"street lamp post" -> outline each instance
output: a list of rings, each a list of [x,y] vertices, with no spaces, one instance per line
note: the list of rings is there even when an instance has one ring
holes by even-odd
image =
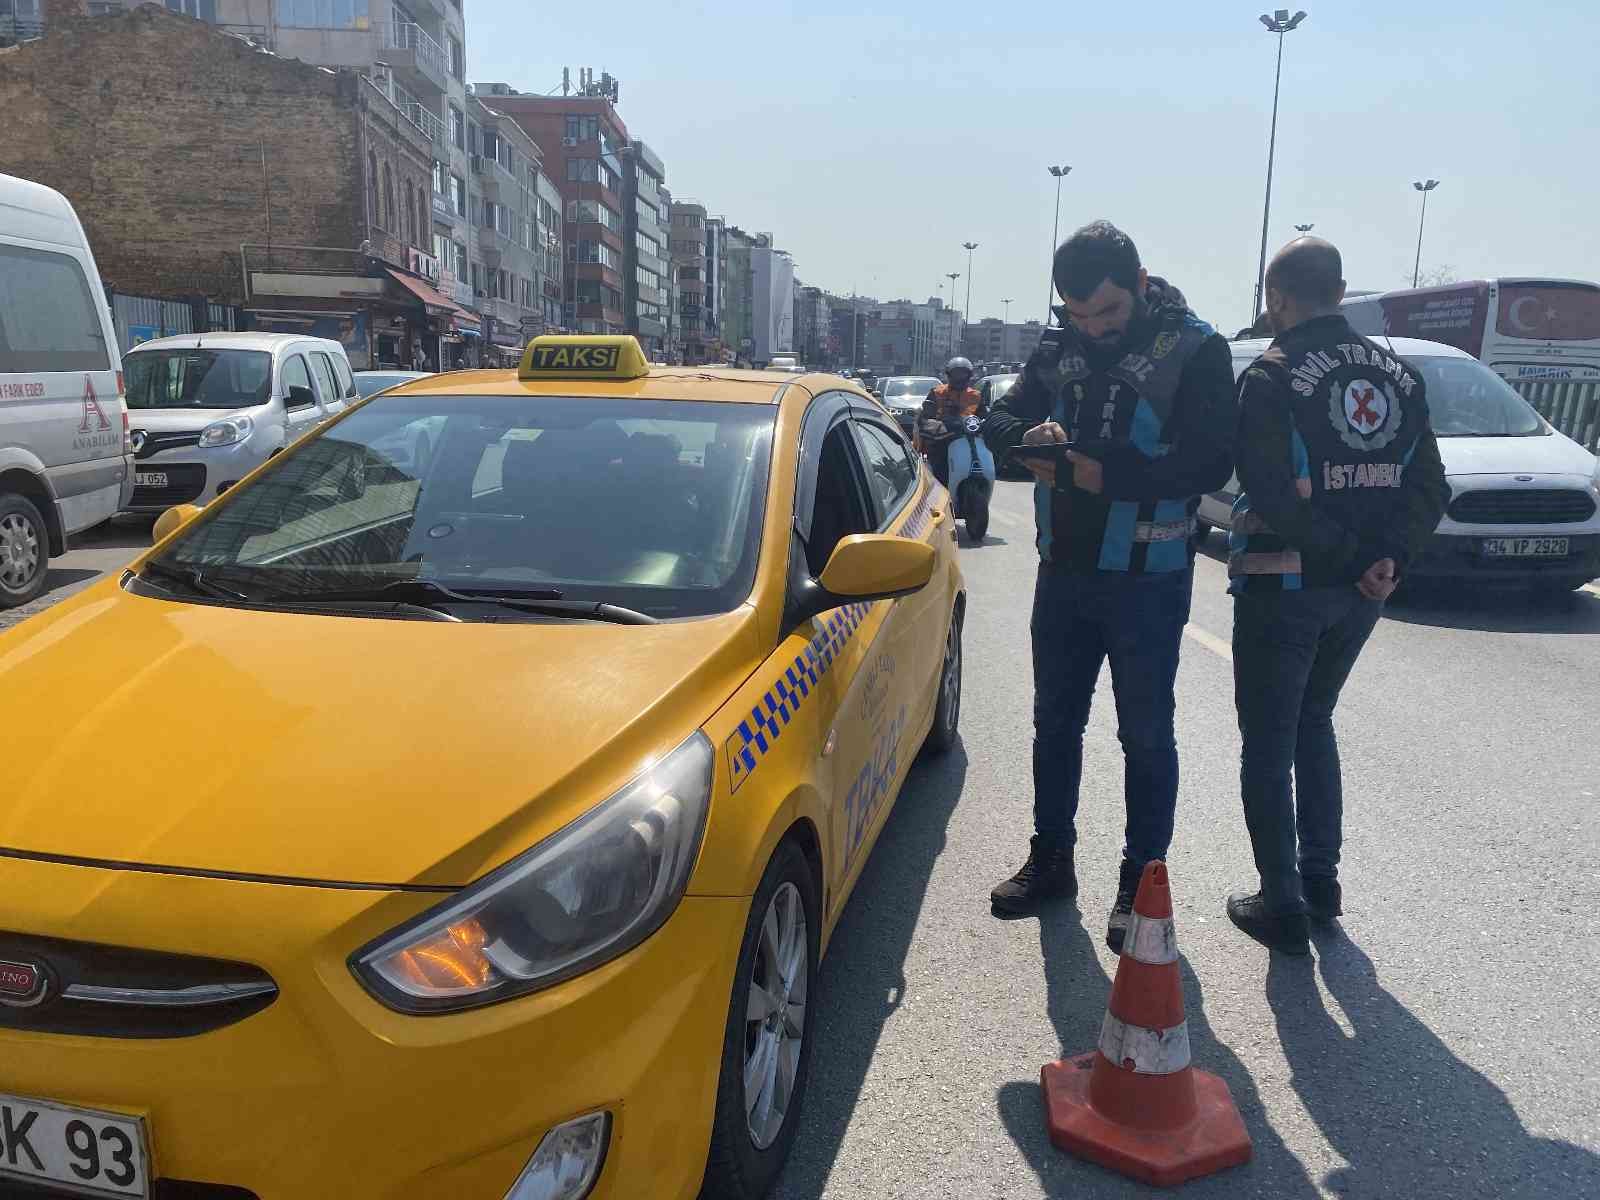
[[[1429,179],[1424,182],[1416,180],[1413,184],[1414,189],[1422,194],[1422,202],[1413,279],[1413,288],[1418,287],[1420,275],[1420,258],[1425,220],[1427,195],[1439,185],[1439,180]]]
[[[1044,321],[1046,327],[1050,324],[1055,293],[1053,273],[1053,261],[1059,242],[1059,211],[1062,180],[1073,170],[1069,165],[1050,165],[1048,169],[1050,174],[1055,177],[1057,183],[1055,203],[1055,215],[1050,252],[1050,277],[1047,289],[1047,305]]]
[[[973,251],[978,247],[978,243],[969,241],[962,244],[968,253],[968,263],[966,297],[963,314],[964,319],[971,313],[970,302],[972,271]]]
[[[1291,17],[1287,9],[1279,9],[1272,15],[1262,14],[1259,19],[1269,32],[1278,35],[1277,59],[1267,172],[1258,276],[1251,318],[1252,322],[1257,318],[1261,310],[1263,296],[1273,168],[1275,153],[1275,139],[1278,108],[1284,35],[1298,26],[1309,15],[1304,11],[1298,11]]]
[[[1004,313],[1003,324],[1009,325],[1009,304],[1013,301],[1009,298],[1003,298],[1002,303],[1004,307]]]
[[[1303,235],[1308,234],[1314,227],[1314,223],[1297,224],[1293,225],[1297,231]]]
[[[953,309],[954,291],[954,286],[961,273],[957,272],[949,272],[946,276],[950,281],[950,309]],[[935,322],[935,331],[937,328],[937,319]],[[953,328],[953,313],[951,323]],[[935,356],[937,359],[937,351]]]

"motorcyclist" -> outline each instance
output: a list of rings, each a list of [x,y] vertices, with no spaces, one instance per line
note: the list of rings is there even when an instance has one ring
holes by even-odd
[[[973,364],[965,357],[958,356],[950,359],[944,370],[946,382],[932,389],[922,405],[917,427],[917,448],[927,455],[930,467],[942,485],[948,485],[948,441],[939,441],[945,434],[958,432],[965,417],[972,415],[987,417],[987,408],[976,389],[971,386],[974,373]]]

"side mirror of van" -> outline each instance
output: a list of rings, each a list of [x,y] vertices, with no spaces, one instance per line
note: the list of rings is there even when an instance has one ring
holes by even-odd
[[[286,407],[293,409],[311,406],[315,404],[315,396],[311,388],[303,385],[290,385]]]
[[[202,512],[200,508],[191,504],[180,504],[164,511],[154,524],[152,539],[153,543],[158,543],[188,523]]]

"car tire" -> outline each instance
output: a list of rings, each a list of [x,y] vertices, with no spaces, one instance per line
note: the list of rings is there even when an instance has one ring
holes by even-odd
[[[977,485],[968,485],[962,505],[967,536],[972,545],[979,546],[983,544],[989,523],[989,508],[988,499]]]
[[[13,608],[30,602],[44,592],[48,572],[49,534],[43,515],[33,502],[20,494],[8,493],[0,495],[0,608]]]
[[[941,666],[938,685],[939,690],[932,727],[924,743],[923,752],[929,756],[943,755],[953,749],[958,739],[962,680],[962,632],[960,612],[952,613],[946,648],[946,654]]]
[[[820,907],[817,882],[797,842],[786,840],[775,851],[752,901],[736,967],[722,1053],[716,1107],[701,1200],[759,1200],[769,1192],[788,1155],[798,1128],[812,1059],[814,1003],[820,943]],[[760,1087],[754,1100],[747,1099],[746,1076],[755,1071]],[[771,1004],[763,1018],[749,1016],[756,1003]],[[789,1082],[781,1113],[776,1110],[785,1075]],[[792,954],[803,954],[803,963],[793,963]],[[798,1042],[793,1037],[796,1015],[799,1027]],[[775,997],[780,987],[785,999]]]

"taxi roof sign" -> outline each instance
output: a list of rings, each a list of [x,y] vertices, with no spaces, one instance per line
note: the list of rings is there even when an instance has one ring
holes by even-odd
[[[589,378],[600,379],[633,379],[648,375],[650,367],[636,338],[629,335],[544,335],[529,341],[517,373],[520,379]]]

